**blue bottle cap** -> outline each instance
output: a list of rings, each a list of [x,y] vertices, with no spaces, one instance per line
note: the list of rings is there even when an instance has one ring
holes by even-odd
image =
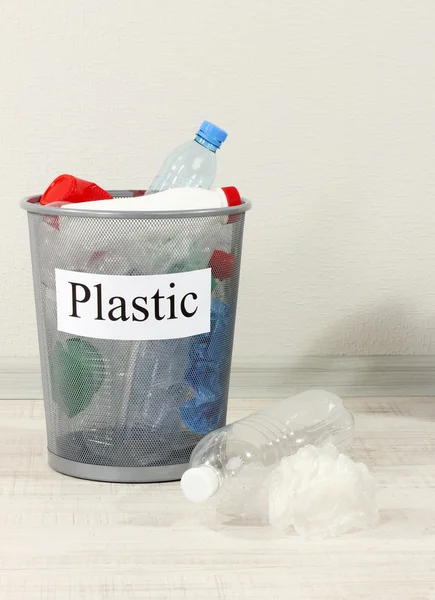
[[[221,144],[226,140],[228,133],[212,123],[208,121],[203,121],[197,133],[200,137],[217,148],[220,148]]]

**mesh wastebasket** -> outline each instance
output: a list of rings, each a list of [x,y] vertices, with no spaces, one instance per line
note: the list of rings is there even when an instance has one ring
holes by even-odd
[[[49,465],[63,474],[100,481],[129,482],[169,481],[180,478],[187,466],[192,449],[205,434],[225,424],[245,212],[251,207],[248,201],[237,207],[177,212],[85,211],[79,207],[41,206],[37,196],[22,201],[28,216],[48,445]],[[123,197],[138,193],[114,190],[112,196]]]

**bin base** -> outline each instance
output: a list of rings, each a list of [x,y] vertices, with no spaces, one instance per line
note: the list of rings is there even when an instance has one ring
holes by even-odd
[[[142,483],[163,482],[179,480],[188,467],[188,464],[145,467],[120,467],[88,464],[72,461],[58,456],[48,450],[48,462],[50,467],[56,471],[66,475],[78,478],[96,481],[119,483]]]

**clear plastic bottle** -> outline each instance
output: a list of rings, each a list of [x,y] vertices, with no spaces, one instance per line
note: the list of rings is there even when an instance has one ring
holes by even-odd
[[[188,368],[190,338],[159,340],[136,342],[132,345],[125,392],[125,401],[126,411],[124,419],[124,433],[133,464],[140,466],[147,466],[167,461],[176,456],[185,456],[184,463],[188,461],[188,451],[195,442],[186,449],[183,445],[186,436],[182,434],[182,424],[179,408],[190,396],[190,389],[185,380],[185,374]]]
[[[341,450],[352,437],[354,422],[353,416],[344,407],[342,400],[334,394],[319,390],[310,390],[287,399],[213,432],[204,437],[191,454],[190,467],[182,477],[181,486],[186,497],[193,502],[203,502],[213,497],[220,507],[224,506],[223,512],[246,515],[252,502],[253,497],[259,494],[262,484],[270,473],[279,463],[282,457],[296,453],[300,448],[309,444],[316,446],[332,443]]]
[[[172,188],[185,187],[199,187],[210,189],[214,183],[217,168],[216,161],[216,152],[227,137],[227,133],[223,130],[210,122],[204,121],[193,140],[187,142],[173,150],[166,159],[146,192],[148,194],[159,192]]]

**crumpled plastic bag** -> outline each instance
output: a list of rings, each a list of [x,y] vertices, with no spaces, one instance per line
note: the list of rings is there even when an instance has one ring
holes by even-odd
[[[376,502],[376,482],[364,464],[354,462],[350,457],[339,453],[335,446],[329,445],[319,448],[307,445],[291,456],[283,458],[271,474],[268,483],[268,496],[269,522],[276,529],[286,532],[293,528],[301,536],[318,539],[338,536],[350,531],[374,527],[380,518]]]
[[[225,373],[228,362],[228,355],[227,351],[231,327],[231,311],[229,306],[217,298],[213,298],[211,305],[211,328],[209,333],[193,337],[189,353],[190,361],[190,367],[186,374],[185,379],[192,389],[193,397],[184,403],[180,408],[181,417],[186,427],[192,432],[206,434],[221,426],[224,421],[225,404],[224,399],[224,391]]]

